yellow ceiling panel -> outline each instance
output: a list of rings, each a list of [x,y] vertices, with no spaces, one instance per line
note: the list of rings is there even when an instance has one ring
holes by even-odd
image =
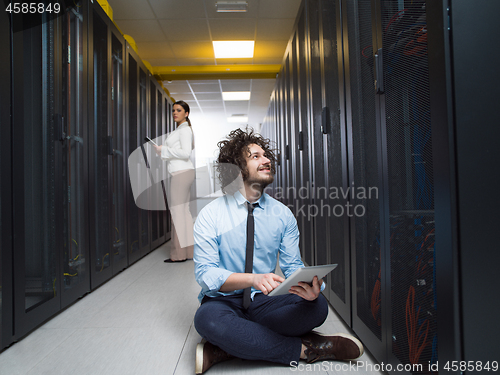
[[[232,65],[190,66],[176,66],[154,67],[154,73],[158,80],[179,80],[202,79],[250,79],[271,78],[275,78],[276,74],[279,70],[281,66],[279,65],[258,65],[252,64],[242,65]]]
[[[173,41],[210,41],[210,35],[208,26],[205,18],[191,18],[189,19],[183,19],[167,20],[163,19],[158,21],[168,40]]]
[[[255,32],[257,23],[255,19],[232,18],[230,19],[209,19],[209,25],[211,32],[212,40],[216,41],[237,40],[255,40]]]
[[[296,18],[302,0],[265,0],[261,1],[261,5],[259,8],[259,18]]]
[[[141,42],[146,42],[165,41],[167,40],[160,25],[157,20],[121,20],[117,23],[121,31],[125,34],[131,35],[136,43]]]
[[[113,18],[123,20],[154,19],[155,15],[151,7],[145,5],[142,1],[132,0],[107,0],[113,9]]]
[[[254,58],[262,58],[277,57],[282,58],[286,49],[286,44],[282,41],[269,41],[257,40],[255,43]]]
[[[146,60],[157,59],[169,59],[176,58],[168,42],[143,42],[138,45],[138,53],[141,58]]]
[[[197,42],[195,41],[188,43],[177,41],[173,42],[170,42],[171,47],[175,57],[180,58],[214,58],[213,46],[211,42]]]
[[[178,58],[176,64],[163,64],[163,66],[168,65],[190,66],[193,65],[213,65],[216,59],[212,58],[185,58],[187,59],[182,58]],[[160,63],[159,66],[161,66]]]
[[[158,19],[174,19],[190,17],[194,17],[198,18],[206,16],[205,12],[204,1],[200,0],[149,0],[144,2],[144,6],[151,7]]]
[[[290,19],[259,19],[257,22],[257,40],[289,40],[292,33],[293,27],[295,23],[295,17]]]

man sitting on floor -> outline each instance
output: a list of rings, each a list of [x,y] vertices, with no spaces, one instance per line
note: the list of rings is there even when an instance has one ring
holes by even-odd
[[[264,188],[274,180],[276,158],[268,140],[250,130],[246,132],[238,129],[229,134],[228,139],[218,143],[220,151],[217,162],[217,168],[224,196],[215,200],[202,209],[194,225],[195,247],[194,251],[195,277],[202,288],[199,297],[201,303],[194,320],[196,330],[206,341],[198,344],[196,354],[196,373],[200,374],[216,363],[235,357],[252,360],[264,360],[289,365],[303,359],[310,363],[320,360],[353,360],[363,355],[363,345],[355,338],[345,334],[323,336],[310,331],[324,323],[328,313],[328,304],[321,292],[325,285],[315,277],[311,285],[303,282],[291,288],[288,295],[268,296],[284,279],[274,273],[279,253],[279,265],[286,278],[303,265],[299,249],[299,234],[295,217],[286,206],[264,193]],[[240,172],[244,183],[232,192],[227,191],[234,185],[235,176],[234,169]]]

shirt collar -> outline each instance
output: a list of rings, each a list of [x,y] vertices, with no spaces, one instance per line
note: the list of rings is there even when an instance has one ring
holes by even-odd
[[[177,129],[181,128],[179,127],[189,126],[189,125],[187,121],[184,122],[177,126]]]
[[[234,193],[234,197],[238,205],[242,205],[246,203],[244,202],[248,202],[244,196],[242,195],[240,191],[236,191],[238,192]],[[259,199],[255,202],[253,203],[258,203],[258,206],[255,207],[260,208],[264,209],[266,201],[266,195],[264,192]]]

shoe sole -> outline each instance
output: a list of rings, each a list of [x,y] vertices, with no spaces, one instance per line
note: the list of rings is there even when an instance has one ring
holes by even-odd
[[[203,372],[203,355],[204,341],[200,342],[202,343],[197,344],[196,351],[195,370],[195,374],[202,374]]]
[[[359,356],[355,358],[347,359],[345,360],[354,360],[360,358],[364,353],[364,348],[361,342],[356,338],[354,336],[342,333],[338,333],[333,335],[334,336],[339,336],[348,339],[352,341],[357,345],[360,352]]]

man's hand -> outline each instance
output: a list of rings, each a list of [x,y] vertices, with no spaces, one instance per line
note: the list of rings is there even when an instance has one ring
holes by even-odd
[[[290,293],[295,294],[307,300],[312,301],[318,298],[321,291],[321,286],[323,282],[322,280],[318,281],[318,277],[315,276],[311,286],[307,283],[303,282],[299,282],[297,286],[292,286],[289,291]]]
[[[279,284],[283,282],[285,279],[273,273],[269,273],[267,274],[253,274],[252,286],[256,289],[262,291],[266,295],[276,288]]]

